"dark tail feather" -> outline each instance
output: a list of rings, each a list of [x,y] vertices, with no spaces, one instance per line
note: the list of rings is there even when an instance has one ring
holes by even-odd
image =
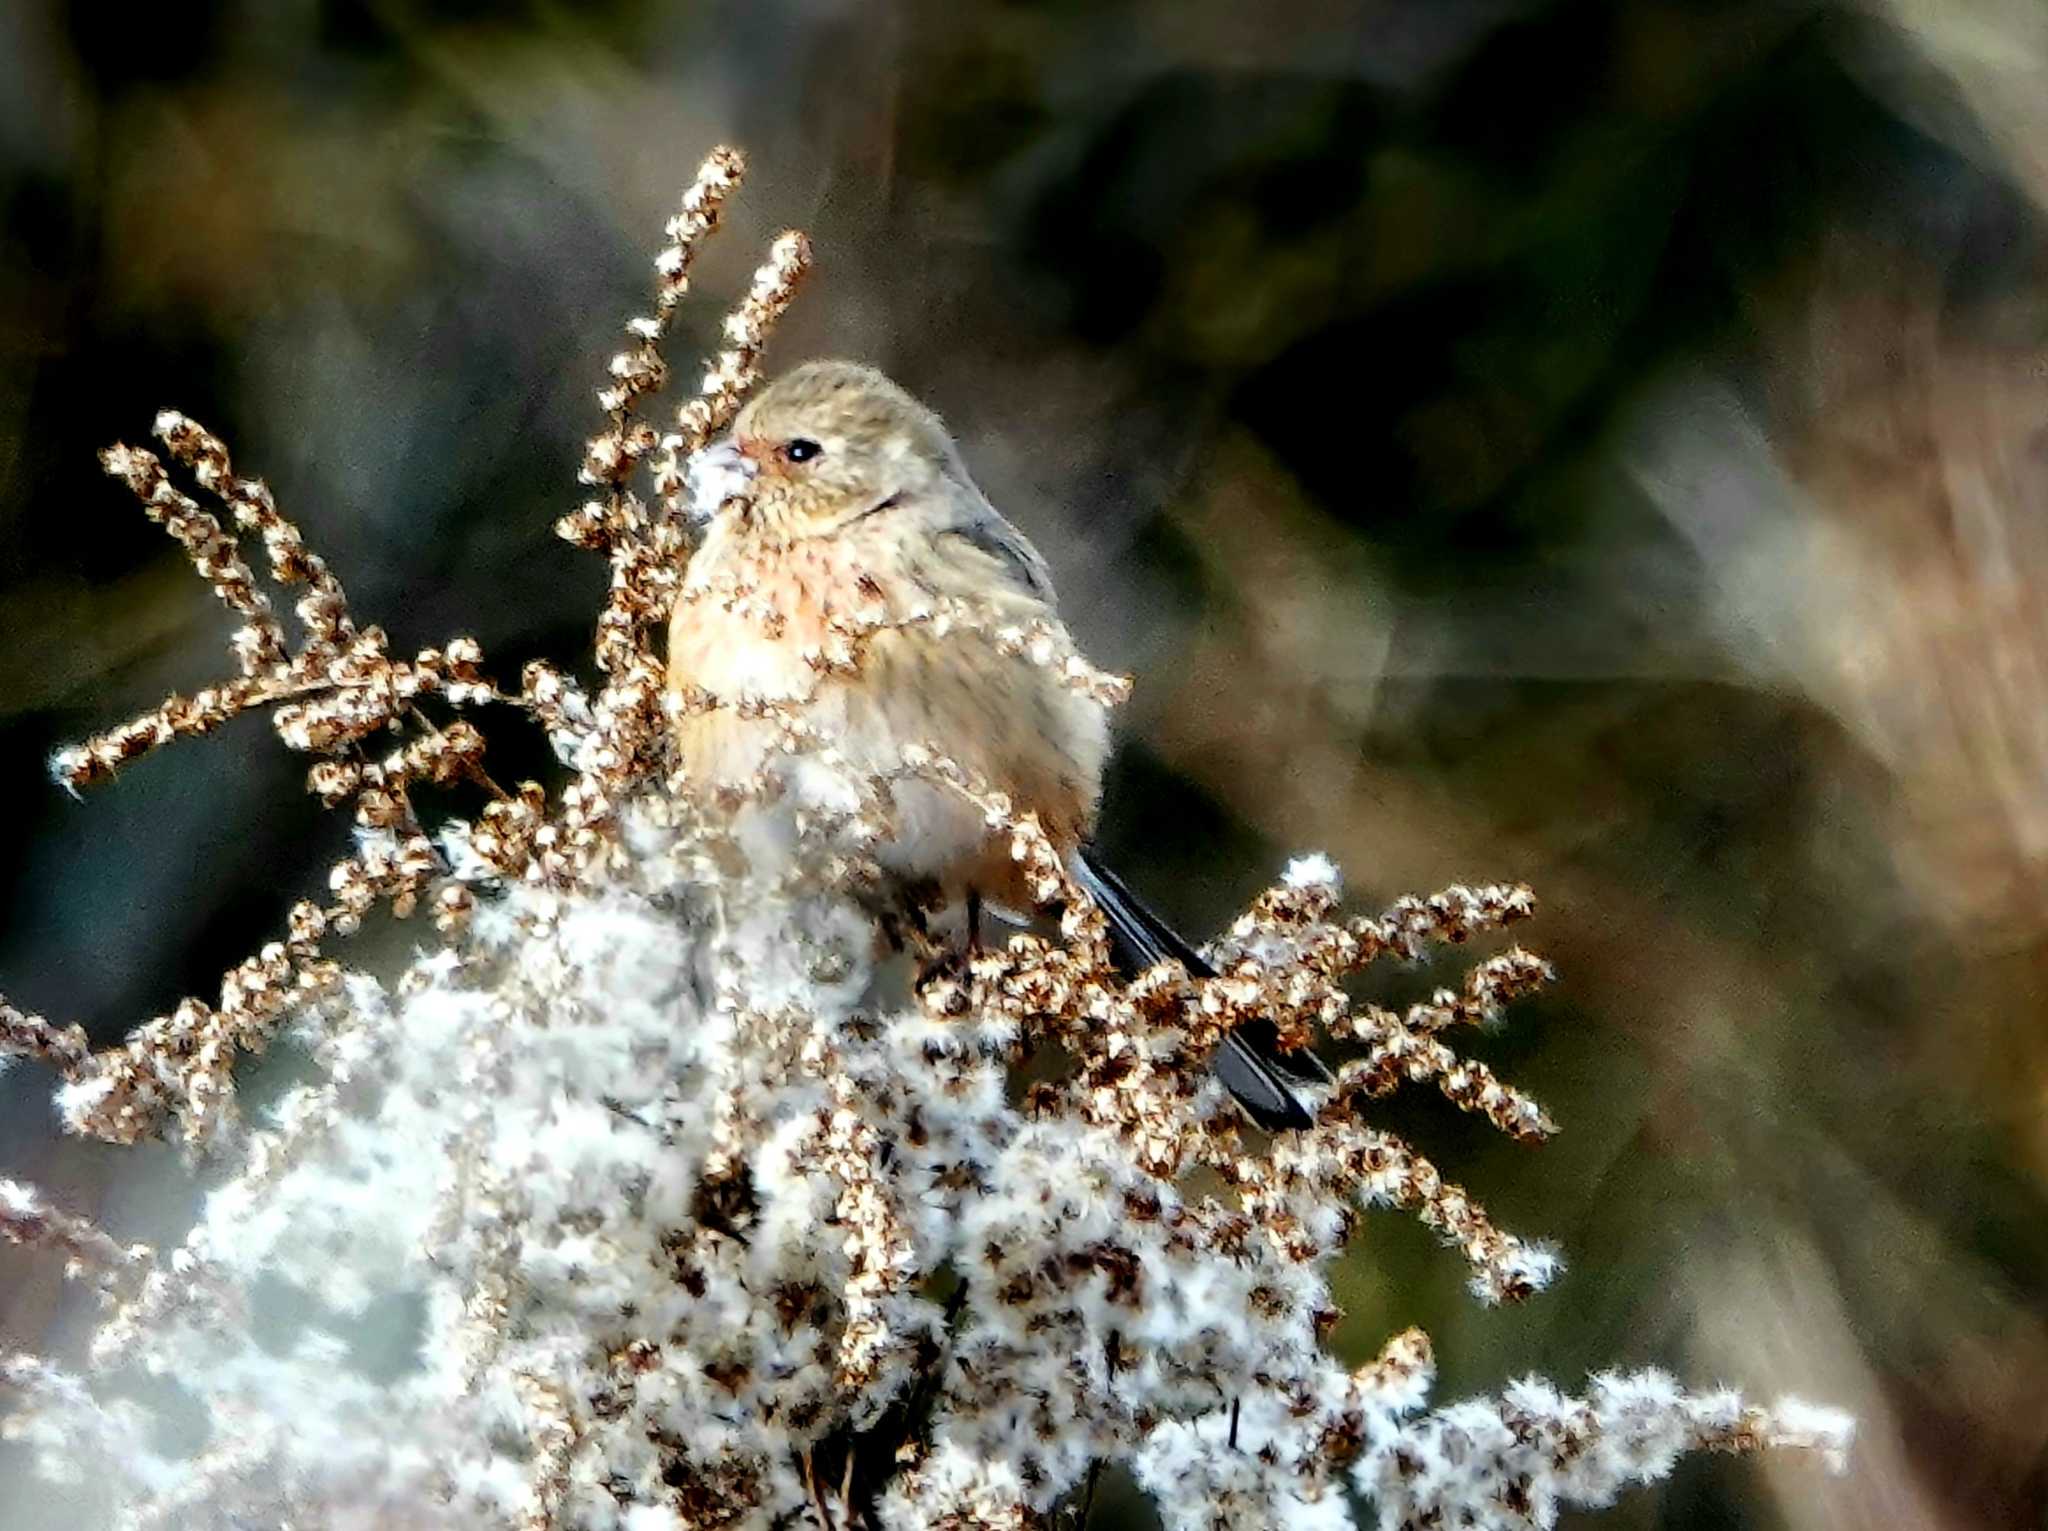
[[[1254,1019],[1240,1024],[1226,1037],[1213,1062],[1218,1077],[1255,1124],[1269,1131],[1307,1128],[1314,1117],[1294,1092],[1296,1084],[1326,1082],[1329,1074],[1311,1052],[1280,1053],[1276,1029],[1268,1022]],[[1213,977],[1215,969],[1184,939],[1154,913],[1089,849],[1076,852],[1072,867],[1076,880],[1104,912],[1107,922],[1112,955],[1120,969],[1132,976],[1169,959],[1179,961],[1192,975]]]

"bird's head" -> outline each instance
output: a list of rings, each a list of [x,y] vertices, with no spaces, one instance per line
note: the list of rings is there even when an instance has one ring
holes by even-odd
[[[730,442],[751,482],[742,513],[762,531],[791,538],[826,534],[883,511],[922,500],[959,469],[957,453],[939,418],[878,371],[848,361],[821,361],[798,366],[758,394],[738,415]]]

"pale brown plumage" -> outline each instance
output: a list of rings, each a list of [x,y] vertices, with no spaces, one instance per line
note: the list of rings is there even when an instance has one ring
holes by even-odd
[[[729,705],[683,709],[675,740],[687,778],[703,787],[750,783],[776,750],[777,726],[736,703],[786,703],[863,774],[891,772],[908,746],[927,744],[958,761],[1037,819],[1107,915],[1126,961],[1137,968],[1172,956],[1206,972],[1200,958],[1085,853],[1095,822],[1108,740],[1104,706],[1027,653],[1006,654],[983,635],[938,631],[918,617],[948,600],[963,603],[984,626],[1058,625],[1052,581],[1039,552],[980,493],[938,417],[872,368],[833,360],[795,368],[742,410],[725,451],[751,475],[747,491],[715,514],[671,619],[668,663],[672,689]],[[1032,903],[1006,845],[962,796],[943,786],[908,779],[893,784],[894,824],[879,857],[884,868],[953,902],[982,897],[1020,911]],[[1219,1073],[1254,1117],[1268,1125],[1301,1125],[1308,1119],[1285,1075],[1240,1032],[1218,1056]],[[865,631],[859,662],[843,670],[817,665],[838,621]]]
[[[1056,620],[1051,582],[1037,550],[982,499],[937,418],[876,371],[849,363],[823,361],[798,368],[755,398],[734,425],[734,446],[755,471],[748,499],[714,518],[671,620],[669,658],[672,685],[701,688],[724,700],[755,698],[800,703],[805,720],[830,737],[857,771],[887,771],[910,744],[928,743],[945,751],[1039,819],[1063,851],[1079,844],[1092,831],[1108,737],[1103,709],[1042,665],[957,634],[942,637],[910,619],[949,597],[1001,625]],[[911,879],[930,879],[951,898],[973,889],[1020,910],[1031,903],[1003,846],[991,843],[978,813],[956,794],[935,786],[901,782],[895,789],[899,818],[883,864]],[[773,725],[721,708],[681,719],[676,739],[689,777],[710,784],[745,781],[761,766],[774,740]],[[826,646],[834,616],[879,626],[853,673],[821,675],[807,656]],[[815,443],[816,453],[792,461],[790,443]]]

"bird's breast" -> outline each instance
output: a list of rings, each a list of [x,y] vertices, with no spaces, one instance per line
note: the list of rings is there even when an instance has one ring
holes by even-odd
[[[713,559],[694,569],[671,623],[669,667],[671,686],[697,703],[677,724],[680,759],[689,779],[714,786],[751,781],[779,748],[780,731],[754,704],[777,704],[863,773],[891,773],[913,743],[947,754],[1041,821],[1063,843],[1079,839],[1091,828],[1108,739],[1101,704],[1072,690],[1054,670],[998,649],[982,632],[954,629],[941,635],[911,615],[929,603],[929,587],[879,572],[842,539],[819,539],[816,546],[796,545],[780,558],[744,567]],[[900,822],[884,858],[920,875],[943,875],[986,848],[987,832],[976,811],[948,787],[904,782],[893,789]]]

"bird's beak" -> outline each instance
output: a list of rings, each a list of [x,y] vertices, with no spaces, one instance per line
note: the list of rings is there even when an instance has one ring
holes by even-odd
[[[759,466],[742,452],[729,435],[693,453],[686,462],[684,477],[691,517],[700,523],[709,521],[727,501],[745,494]]]

